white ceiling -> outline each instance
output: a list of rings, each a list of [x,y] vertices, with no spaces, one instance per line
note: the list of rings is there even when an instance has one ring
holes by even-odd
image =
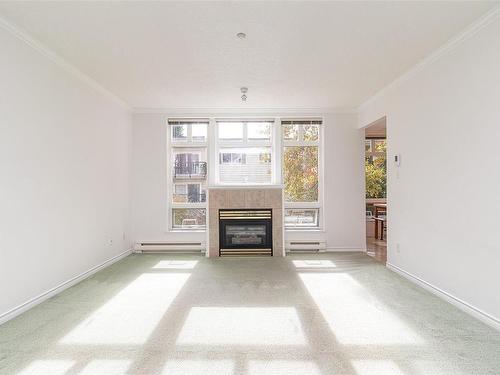
[[[133,107],[182,108],[332,108],[355,107],[362,103],[494,6],[492,2],[188,2],[37,2],[0,2],[0,15],[28,33]],[[242,85],[249,88],[247,103],[241,103],[239,89]],[[245,41],[235,37],[238,32],[248,33]]]

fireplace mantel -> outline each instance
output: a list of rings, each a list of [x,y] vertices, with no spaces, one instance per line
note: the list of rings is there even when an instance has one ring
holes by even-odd
[[[219,209],[256,209],[263,208],[272,210],[272,230],[273,256],[284,256],[283,219],[283,187],[280,185],[257,185],[253,186],[213,186],[208,188],[208,222],[207,241],[208,247],[207,256],[212,257],[219,257]]]

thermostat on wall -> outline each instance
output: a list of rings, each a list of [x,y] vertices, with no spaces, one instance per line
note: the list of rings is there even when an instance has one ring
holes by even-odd
[[[394,162],[395,166],[399,167],[401,164],[401,155],[399,154],[395,154],[394,157]]]

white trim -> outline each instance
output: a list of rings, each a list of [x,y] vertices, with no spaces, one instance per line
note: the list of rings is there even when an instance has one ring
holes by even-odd
[[[173,171],[172,171],[174,159],[173,154],[173,146],[171,125],[169,124],[168,117],[163,125],[167,128],[166,135],[166,148],[165,152],[166,160],[166,177],[165,202],[165,208],[167,212],[166,232],[169,232],[172,228],[172,222],[173,224],[172,215],[172,209],[171,207],[173,199],[173,190],[174,186],[173,177]]]
[[[327,246],[325,251],[328,252],[361,252],[365,253],[366,251],[366,250],[359,247],[347,247],[341,246],[335,247]]]
[[[307,227],[303,228],[299,227],[284,227],[285,232],[288,233],[300,233],[306,235],[308,235],[312,233],[326,233],[325,229],[320,229],[316,227]]]
[[[272,146],[274,150],[274,156],[272,156],[272,184],[282,183],[282,130],[279,117],[275,117],[273,121],[272,134]]]
[[[429,291],[435,295],[445,300],[461,310],[478,319],[484,323],[499,331],[500,331],[500,320],[472,305],[420,278],[406,271],[399,267],[387,262],[387,267],[391,270]]]
[[[18,26],[1,17],[0,18],[0,27],[9,32],[14,36],[25,43],[64,70],[98,91],[103,94],[128,111],[132,113],[132,108],[126,102],[110,91],[101,85],[95,80],[78,69],[39,41],[34,38]]]
[[[10,320],[59,293],[89,277],[99,271],[111,265],[132,253],[132,249],[129,249],[101,263],[78,275],[66,281],[31,299],[4,313],[0,314],[0,325]]]
[[[323,229],[326,228],[326,222],[324,192],[326,191],[325,186],[325,181],[324,179],[325,175],[325,171],[324,164],[325,158],[324,149],[325,151],[324,142],[325,137],[324,134],[324,119],[322,119],[318,129],[319,142],[318,147],[319,147],[318,154],[318,171],[319,174],[318,179],[318,202],[320,206],[318,214],[319,216],[319,229]]]
[[[194,209],[201,208],[205,209],[206,207],[206,202],[195,202],[191,203],[187,202],[172,202],[171,205],[171,209]]]
[[[207,136],[208,136],[207,143],[207,160],[208,164],[207,166],[208,170],[207,177],[207,194],[208,192],[208,187],[214,184],[217,178],[218,168],[218,156],[216,152],[217,148],[217,139],[218,135],[217,130],[217,124],[214,118],[210,118]],[[207,203],[208,201],[208,194],[207,196]]]
[[[487,12],[481,17],[470,25],[462,32],[449,40],[443,45],[415,65],[409,70],[384,87],[357,107],[356,113],[360,113],[372,102],[379,98],[392,89],[400,85],[415,75],[427,66],[432,64],[456,48],[461,44],[473,36],[482,29],[494,21],[495,17],[500,16],[500,4]]]
[[[250,185],[238,184],[240,185],[232,184],[228,184],[224,185],[218,184],[220,185],[210,185],[209,184],[208,189],[239,189],[237,190],[244,189],[266,189],[279,188],[283,188],[283,184],[254,184]]]

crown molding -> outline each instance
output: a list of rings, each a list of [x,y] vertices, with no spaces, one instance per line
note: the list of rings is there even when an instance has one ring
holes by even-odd
[[[356,111],[359,113],[365,109],[368,105],[387,93],[389,91],[399,86],[414,76],[428,66],[432,64],[452,51],[469,39],[500,16],[500,5],[497,5],[474,22],[468,26],[461,32],[457,35],[453,37],[440,47],[411,68],[393,81],[384,87],[375,94],[358,106]]]
[[[92,78],[81,71],[45,45],[31,36],[21,28],[0,16],[0,27],[28,45],[32,48],[64,70],[77,78],[94,89],[98,91],[128,111],[131,111],[131,107],[124,101],[107,89],[105,88]]]
[[[289,115],[308,115],[341,114],[357,114],[357,109],[354,107],[330,108],[167,108],[155,107],[151,108],[145,107],[136,107],[131,109],[134,114],[167,114],[173,116],[203,116],[207,117],[214,116],[226,116],[230,115],[243,116],[253,116],[272,115],[276,116]]]

